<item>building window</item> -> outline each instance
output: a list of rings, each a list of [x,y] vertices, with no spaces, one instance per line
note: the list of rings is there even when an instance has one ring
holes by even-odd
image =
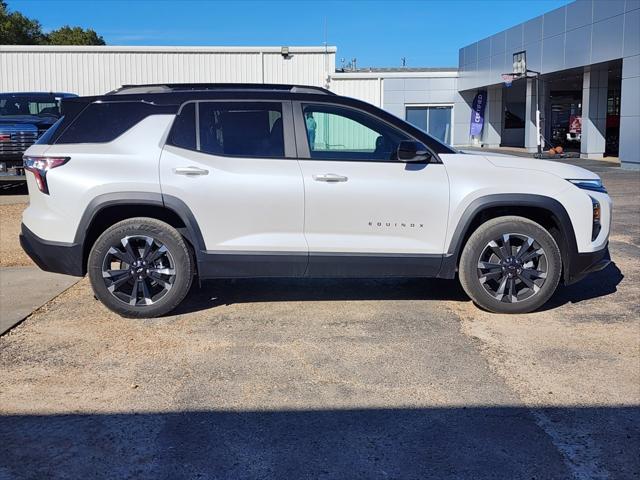
[[[406,108],[406,120],[413,125],[446,144],[451,144],[452,106],[411,106]]]

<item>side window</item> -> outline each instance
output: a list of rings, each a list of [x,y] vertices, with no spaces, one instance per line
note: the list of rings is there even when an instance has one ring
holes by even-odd
[[[195,112],[195,103],[188,103],[183,107],[178,115],[177,115],[172,128],[169,143],[178,147],[195,150],[197,146],[196,139]]]
[[[344,160],[382,161],[392,161],[397,159],[397,149],[400,141],[410,139],[407,135],[401,132],[370,115],[353,109],[331,105],[308,105],[303,105],[303,111],[311,159]]]
[[[199,150],[205,153],[247,157],[284,157],[284,136],[281,104],[277,102],[200,102],[198,106],[199,110],[198,114],[199,124],[197,131],[199,139]]]

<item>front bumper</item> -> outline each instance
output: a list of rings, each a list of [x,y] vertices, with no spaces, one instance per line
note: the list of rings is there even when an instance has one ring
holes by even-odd
[[[5,155],[0,154],[0,180],[4,179],[8,177],[13,180],[24,180],[25,176],[22,155],[17,156],[13,156]]]
[[[600,271],[607,267],[611,262],[610,256],[607,243],[603,249],[594,252],[586,253],[575,253],[570,256],[565,264],[564,275],[564,282],[566,286],[580,281],[590,273]]]
[[[23,249],[31,258],[39,268],[46,271],[75,276],[84,276],[85,270],[83,264],[83,249],[81,244],[54,242],[43,240],[22,224],[20,238],[20,243]]]

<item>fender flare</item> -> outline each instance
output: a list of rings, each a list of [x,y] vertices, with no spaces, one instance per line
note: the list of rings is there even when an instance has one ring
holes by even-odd
[[[184,224],[186,231],[182,232],[193,245],[198,259],[200,258],[201,252],[206,250],[204,240],[201,231],[193,214],[187,205],[181,200],[176,197],[155,192],[140,192],[123,191],[104,194],[94,197],[87,206],[79,222],[73,243],[84,245],[88,229],[100,212],[106,208],[116,205],[146,205],[164,208],[176,214]]]
[[[570,269],[572,261],[578,254],[575,233],[570,217],[565,208],[560,202],[550,197],[534,194],[518,194],[506,193],[504,194],[493,194],[480,197],[472,201],[464,211],[457,225],[445,254],[440,272],[438,276],[442,278],[454,278],[457,268],[460,255],[464,246],[464,240],[467,236],[472,223],[478,214],[487,209],[497,207],[532,207],[542,209],[551,213],[555,218],[563,238],[562,245],[558,245],[561,252],[563,265],[565,270],[565,279]]]

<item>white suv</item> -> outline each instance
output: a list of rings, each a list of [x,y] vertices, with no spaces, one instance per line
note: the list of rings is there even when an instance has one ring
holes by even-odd
[[[22,246],[42,269],[79,276],[88,273],[96,296],[110,309],[130,317],[155,317],[171,311],[184,299],[196,274],[200,279],[242,277],[376,277],[385,276],[454,278],[457,273],[465,290],[475,303],[491,312],[530,312],[548,301],[561,279],[570,284],[610,263],[607,249],[612,203],[597,174],[565,164],[500,156],[462,154],[380,108],[318,88],[281,85],[169,85],[126,86],[105,96],[65,99],[62,118],[24,155],[31,201],[23,216]]]

